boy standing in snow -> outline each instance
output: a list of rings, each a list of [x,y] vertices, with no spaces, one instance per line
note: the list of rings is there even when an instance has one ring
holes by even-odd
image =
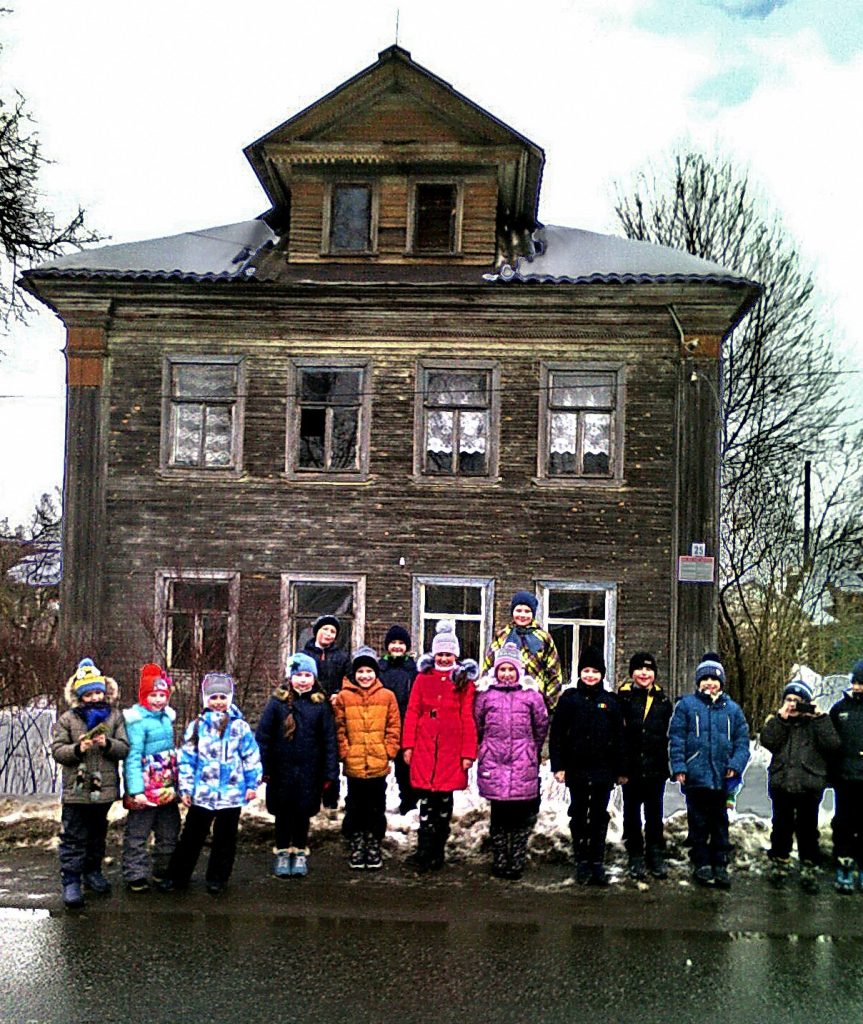
[[[386,786],[390,763],[399,749],[400,733],[400,718],[395,695],[383,686],[378,676],[378,663],[376,653],[370,647],[362,647],[354,654],[349,675],[333,702],[338,749],[347,778],[347,793],[343,831],[350,846],[349,865],[352,869],[378,870],[383,866],[381,843],[386,832]]]
[[[817,868],[821,859],[818,828],[818,813],[827,779],[827,759],[841,744],[830,717],[814,707],[812,689],[802,680],[794,680],[784,688],[782,706],[766,719],[761,732],[761,744],[773,754],[769,769],[769,790],[773,811],[770,858],[770,883],[777,888],[784,887],[790,868],[790,855],[795,834],[797,839],[801,887],[809,893],[818,892]]]
[[[478,665],[469,658],[458,664],[460,646],[452,623],[445,620],[439,623],[432,644],[432,652],[421,655],[419,671],[411,692],[402,732],[402,746],[405,762],[410,766],[411,784],[419,791],[419,826],[417,851],[407,859],[418,871],[437,870],[443,867],[453,808],[453,791],[467,788],[467,773],[477,755],[477,736],[473,708]]]
[[[394,625],[389,628],[385,637],[386,654],[381,658],[379,677],[384,686],[395,694],[401,721],[405,719],[410,692],[417,673],[416,661],[407,654],[410,644],[410,635],[406,629],[399,625]],[[396,756],[394,764],[395,776],[400,795],[400,814],[406,814],[417,806],[417,796],[410,782],[410,769],[405,763],[401,749]]]
[[[66,685],[65,697],[70,709],[59,717],[54,727],[51,748],[52,757],[63,767],[61,829],[59,849],[63,903],[69,909],[80,909],[84,903],[82,887],[98,895],[107,895],[112,889],[102,872],[107,832],[107,816],[111,805],[120,795],[119,763],[127,754],[129,749],[122,715],[117,708],[118,688],[114,680],[103,675],[90,658],[83,658]]]
[[[604,863],[607,832],[609,819],[608,806],[611,790],[616,783],[624,782],[623,718],[618,698],[602,686],[606,670],[603,653],[593,646],[586,646],[580,654],[578,663],[579,681],[564,688],[551,724],[549,749],[552,770],[558,782],[566,782],[571,798],[569,813],[577,883],[608,886]]]
[[[856,874],[858,886],[863,890],[863,878],[859,873],[863,868],[863,659],[855,664],[850,675],[850,688],[831,709],[830,717],[842,743],[832,772],[835,797],[835,813],[833,821],[834,856],[836,861],[836,890],[844,894],[853,893]]]
[[[177,763],[174,734],[175,710],[169,706],[171,679],[156,664],[145,664],[141,670],[137,704],[123,712],[129,743],[129,752],[124,764],[125,786],[124,802],[128,811],[123,840],[123,876],[130,893],[146,893],[149,889],[150,859],[147,847],[150,834],[154,833],[153,880],[157,888],[164,888],[168,865],[177,842],[180,826],[177,786]]]
[[[717,654],[710,652],[703,656],[695,672],[696,692],[680,698],[674,710],[669,729],[669,755],[672,775],[685,791],[694,880],[698,885],[729,889],[731,884],[728,871],[729,833],[726,793],[727,780],[741,780],[749,758],[749,731],[742,709],[724,692],[725,673]]]

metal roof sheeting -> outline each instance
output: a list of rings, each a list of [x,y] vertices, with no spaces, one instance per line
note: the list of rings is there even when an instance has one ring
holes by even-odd
[[[679,250],[639,241],[572,228],[550,225],[538,229],[532,236],[537,249],[534,257],[519,257],[514,266],[505,265],[494,278],[504,281],[567,283],[580,284],[584,283],[679,282],[693,281],[746,284],[751,282],[719,265]]]

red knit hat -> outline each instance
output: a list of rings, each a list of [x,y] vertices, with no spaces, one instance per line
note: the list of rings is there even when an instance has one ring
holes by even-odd
[[[138,697],[139,704],[146,707],[149,696],[154,692],[163,692],[169,695],[172,684],[170,677],[157,665],[149,663],[141,667]]]

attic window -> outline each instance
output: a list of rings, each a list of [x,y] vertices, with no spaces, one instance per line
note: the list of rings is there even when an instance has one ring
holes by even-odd
[[[460,218],[460,188],[456,182],[419,182],[414,185],[412,197],[413,202],[412,221],[411,250],[416,253],[455,253],[459,250]]]
[[[329,253],[359,253],[370,252],[373,248],[372,240],[373,230],[373,190],[369,184],[361,183],[339,183],[332,186],[330,191],[329,214]]]

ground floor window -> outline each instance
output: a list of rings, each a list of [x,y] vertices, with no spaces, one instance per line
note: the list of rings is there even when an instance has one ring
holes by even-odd
[[[472,658],[480,662],[491,640],[492,620],[494,597],[494,580],[490,578],[435,576],[415,576],[413,580],[413,634],[417,639],[419,652],[429,652],[437,623],[442,619],[453,620],[459,641],[462,657]]]
[[[282,612],[282,666],[293,651],[301,650],[312,636],[312,624],[320,616],[326,614],[336,615],[341,624],[337,646],[351,652],[362,644],[365,620],[365,575],[283,574],[281,602]]]
[[[208,671],[233,671],[236,653],[238,603],[239,599],[239,573],[217,571],[191,570],[187,571],[161,571],[157,573],[156,598],[156,638],[168,670],[175,675],[199,679]]]
[[[614,652],[617,585],[613,583],[591,583],[563,581],[540,581],[538,585],[540,600],[541,618],[554,641],[561,660],[564,684],[576,681],[579,652],[587,645],[595,646],[604,652],[607,669],[607,684],[612,688],[616,681],[614,677]]]

